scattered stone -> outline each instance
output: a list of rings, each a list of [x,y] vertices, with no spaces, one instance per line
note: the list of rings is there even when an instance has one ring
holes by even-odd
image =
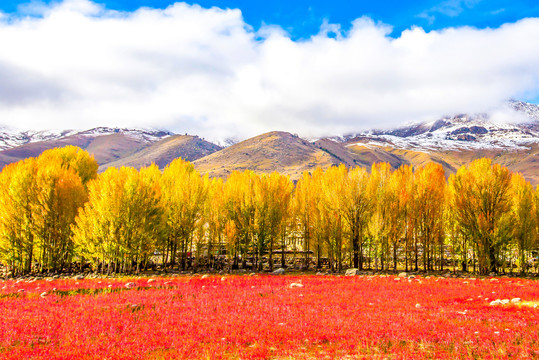
[[[317,272],[315,275],[319,276],[323,276],[325,274],[321,272]]]
[[[496,278],[491,278],[490,280],[491,282],[495,282],[500,281]]]
[[[417,277],[415,275],[411,275],[407,277],[410,279],[414,279]]]
[[[304,285],[300,283],[292,283],[291,285],[290,283],[290,288],[303,287]]]
[[[420,308],[422,306],[418,303],[416,303],[415,307],[418,308]]]
[[[150,279],[149,278],[147,282],[149,283],[152,283],[156,281],[155,279],[151,278]]]
[[[45,297],[49,294],[47,292],[43,292],[39,295],[43,298]]]
[[[495,299],[497,300],[491,301],[489,305],[492,306],[502,305],[502,301],[499,299]]]
[[[221,281],[226,281],[226,277],[221,277]]]
[[[137,285],[133,282],[128,282],[130,283],[126,283],[125,286],[126,288],[131,289],[129,288],[133,288]]]
[[[508,299],[505,299],[501,300],[501,303],[504,304],[504,305],[509,303],[511,301]]]
[[[25,291],[24,289],[19,289],[18,292],[21,293]]]
[[[82,275],[78,275],[73,278],[76,280],[83,280],[85,277]]]
[[[398,277],[393,279],[396,281],[400,281],[402,279]]]
[[[356,268],[350,268],[352,269],[347,269],[345,273],[345,276],[354,276],[359,275],[359,270]]]
[[[519,298],[512,298],[510,302],[514,304],[522,302],[521,301],[521,299]]]
[[[248,275],[250,276],[256,276],[257,274],[253,272]]]
[[[202,275],[201,279],[205,279],[209,277],[209,275],[207,274],[203,274],[205,275]]]
[[[286,272],[287,271],[283,268],[279,268],[272,272],[273,275],[284,275]]]

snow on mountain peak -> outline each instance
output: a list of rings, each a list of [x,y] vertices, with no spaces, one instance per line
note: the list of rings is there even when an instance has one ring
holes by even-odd
[[[0,126],[0,150],[4,150],[31,143],[56,140],[71,136],[85,136],[92,137],[110,135],[120,133],[144,142],[153,142],[174,134],[172,132],[152,129],[136,129],[119,128],[99,127],[83,131],[79,130],[32,130],[24,131],[18,130],[5,126]]]
[[[532,104],[511,100],[505,107],[489,114],[459,114],[452,116],[447,116],[437,120],[426,123],[421,123],[390,130],[374,130],[347,137],[349,143],[367,146],[389,146],[402,149],[410,149],[418,151],[443,150],[504,149],[524,149],[535,143],[539,143],[539,106]]]

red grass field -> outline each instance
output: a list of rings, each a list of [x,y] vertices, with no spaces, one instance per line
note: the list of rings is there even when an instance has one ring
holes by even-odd
[[[146,278],[63,280],[25,282],[0,281],[0,358],[11,359],[36,358],[61,359],[99,358],[105,359],[276,359],[443,358],[517,358],[526,359],[539,358],[539,308],[532,307],[539,299],[539,285],[537,281],[518,279],[449,279],[433,277],[395,280],[395,276],[384,277],[374,276],[340,277],[328,276],[227,276],[159,278],[150,281]],[[520,297],[522,303],[493,306],[488,305],[494,299],[510,299]],[[131,281],[136,285],[129,289],[124,285]],[[291,287],[291,283],[301,283],[304,287]]]

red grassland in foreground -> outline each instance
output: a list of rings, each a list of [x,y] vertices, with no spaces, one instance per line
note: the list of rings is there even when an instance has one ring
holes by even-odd
[[[425,278],[395,280],[395,277],[271,276],[238,276],[202,278],[196,277],[144,279],[140,278],[123,279],[63,280],[27,282],[0,281],[0,358],[13,359],[31,358],[66,359],[92,358],[121,359],[169,358],[226,359],[402,358],[539,358],[539,309],[515,304],[488,306],[491,300],[520,297],[523,301],[539,301],[539,282],[520,279],[459,279]],[[124,286],[132,281],[136,286],[128,289]],[[304,286],[291,287],[291,283],[300,283]]]

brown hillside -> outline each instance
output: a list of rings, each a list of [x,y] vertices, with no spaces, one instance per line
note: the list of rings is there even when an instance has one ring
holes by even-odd
[[[26,158],[39,156],[42,152],[49,149],[71,145],[79,147],[94,155],[99,164],[107,163],[123,157],[139,149],[148,145],[144,140],[120,133],[112,134],[91,136],[75,135],[69,136],[54,140],[31,143],[13,148],[0,151],[0,166],[2,167],[7,164],[13,162]]]
[[[139,168],[155,163],[159,168],[163,168],[175,159],[179,157],[192,162],[200,158],[211,154],[221,149],[221,147],[212,143],[205,141],[197,136],[183,135],[174,135],[158,141],[131,154],[123,158],[110,162],[104,164],[100,167],[100,171],[112,166],[118,167],[125,166],[129,166]]]
[[[430,162],[440,163],[444,168],[447,176],[453,173],[460,167],[482,157],[490,158],[494,162],[508,167],[511,171],[520,173],[534,185],[539,185],[539,144],[532,144],[530,149],[514,150],[494,150],[490,149],[480,150],[467,150],[421,151],[398,149],[388,146],[362,145],[354,141],[350,143],[338,143],[325,139],[315,142],[318,146],[327,147],[327,151],[334,153],[348,166],[361,166],[369,168],[375,162],[389,162],[394,169],[407,163],[416,166],[422,166]]]
[[[340,163],[339,159],[309,142],[289,133],[283,132],[271,132],[243,141],[195,161],[194,165],[200,173],[218,177],[225,177],[235,170],[241,171],[249,169],[259,173],[270,173],[274,171],[289,175],[294,180],[299,178],[304,171],[310,171],[317,167],[326,168]]]

